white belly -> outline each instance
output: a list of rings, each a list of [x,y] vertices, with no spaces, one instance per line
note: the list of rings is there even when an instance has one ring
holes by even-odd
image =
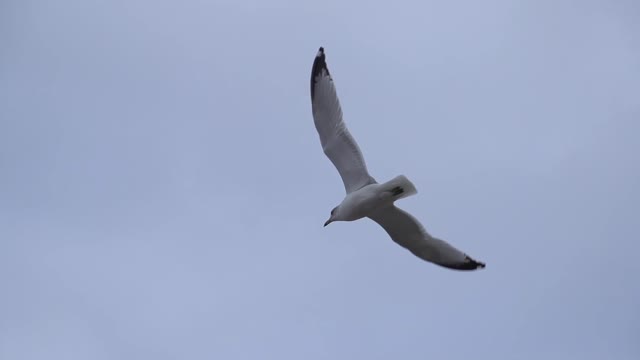
[[[352,193],[348,194],[340,205],[342,218],[347,221],[353,221],[365,217],[375,210],[381,207],[386,206],[393,201],[388,197],[380,196],[380,184],[370,184]]]

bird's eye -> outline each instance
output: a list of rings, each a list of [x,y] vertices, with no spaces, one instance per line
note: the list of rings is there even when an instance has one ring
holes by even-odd
[[[335,211],[335,207],[333,210],[332,208],[331,215],[333,215]]]

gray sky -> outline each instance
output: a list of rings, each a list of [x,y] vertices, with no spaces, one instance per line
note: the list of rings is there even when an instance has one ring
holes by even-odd
[[[640,198],[640,7],[636,1],[408,1],[386,2],[218,1],[84,0],[52,1],[3,0],[0,9],[0,359],[280,359],[636,359],[640,357],[640,292],[637,230]],[[420,193],[398,204],[416,215],[433,235],[443,238],[487,264],[486,270],[470,273],[454,272],[423,262],[392,242],[381,228],[369,220],[321,226],[345,194],[337,172],[323,155],[311,116],[308,80],[317,47],[324,46],[349,128],[360,144],[372,174],[381,182],[403,173],[415,183]]]

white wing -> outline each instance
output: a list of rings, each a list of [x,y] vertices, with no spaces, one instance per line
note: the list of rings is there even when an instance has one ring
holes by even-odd
[[[398,208],[394,205],[390,205],[369,216],[370,218],[383,227],[390,236],[396,243],[405,248],[421,259],[428,261],[447,268],[458,270],[474,270],[478,268],[484,268],[485,264],[475,260],[446,242],[442,240],[435,238],[428,234],[418,220],[406,212]]]
[[[343,181],[347,194],[375,182],[369,174],[363,157],[359,147],[351,135],[342,119],[342,110],[337,95],[335,86],[326,64],[324,50],[321,46],[313,63],[311,78],[311,92],[312,110],[315,126],[318,132],[324,152],[338,170]]]

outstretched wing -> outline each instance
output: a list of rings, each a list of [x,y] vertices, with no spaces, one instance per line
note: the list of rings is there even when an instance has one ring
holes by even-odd
[[[315,126],[318,132],[323,150],[326,155],[338,170],[343,181],[347,194],[375,182],[369,174],[362,154],[359,147],[351,135],[342,119],[342,112],[335,86],[328,69],[325,59],[324,50],[321,46],[314,61],[311,74],[311,92],[312,110]]]
[[[484,263],[476,261],[461,251],[441,239],[435,238],[428,234],[420,222],[408,213],[398,208],[394,204],[379,210],[368,217],[383,227],[392,239],[396,243],[405,248],[421,259],[450,269],[461,270],[473,270],[486,267]]]

